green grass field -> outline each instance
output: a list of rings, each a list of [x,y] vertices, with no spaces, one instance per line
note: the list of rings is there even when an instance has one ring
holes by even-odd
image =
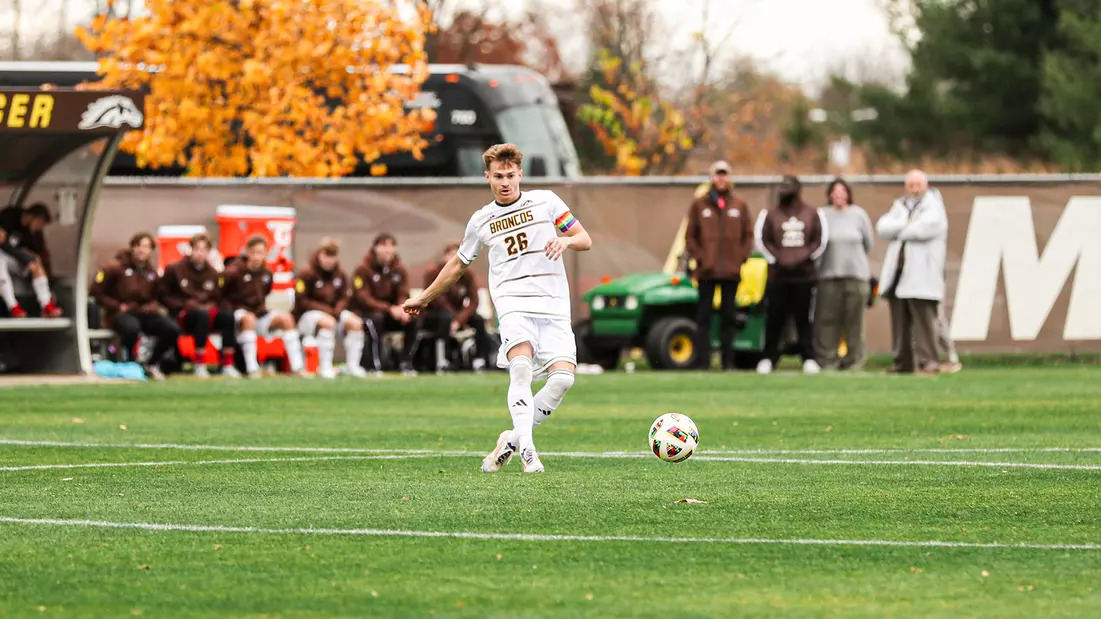
[[[970,369],[956,376],[920,377],[646,373],[581,376],[561,409],[535,433],[548,472],[522,476],[517,460],[496,476],[479,472],[480,460],[507,422],[504,374],[327,382],[278,379],[250,382],[172,380],[162,384],[11,388],[0,392],[0,616],[602,616],[704,617],[743,616],[1095,617],[1101,615],[1101,367],[1058,368]],[[646,431],[657,414],[687,412],[700,427],[701,447],[691,460],[671,466],[646,453]]]

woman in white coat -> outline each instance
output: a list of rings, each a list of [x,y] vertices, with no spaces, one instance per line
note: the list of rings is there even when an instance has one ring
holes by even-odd
[[[891,316],[894,362],[890,372],[938,373],[937,309],[944,296],[945,286],[944,276],[948,223],[944,204],[939,192],[929,188],[927,177],[920,170],[913,170],[907,175],[905,183],[906,195],[894,202],[891,208],[877,223],[877,234],[890,242],[885,255],[880,282],[883,297],[888,300]]]

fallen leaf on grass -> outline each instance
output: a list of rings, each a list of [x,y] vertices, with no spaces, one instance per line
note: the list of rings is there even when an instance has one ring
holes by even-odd
[[[588,593],[585,595],[585,599],[591,601],[593,598],[594,597],[592,593]]]
[[[65,478],[62,478],[62,481],[71,481],[75,478],[69,477]]]
[[[75,424],[82,424],[86,422],[83,418],[75,417],[76,418],[72,418],[71,422]]]
[[[409,501],[409,497],[407,496],[403,496],[401,500],[404,501]]]
[[[152,568],[147,564],[143,564],[138,567],[139,570],[149,570]]]
[[[127,430],[127,426],[124,424],[120,424],[119,426],[120,430],[124,430],[123,431]]]
[[[831,425],[825,428],[824,432],[827,433],[831,432],[833,430],[833,426]]]
[[[461,609],[462,608],[465,606],[465,603],[461,601],[459,601],[456,603],[456,607]]]
[[[503,559],[503,555],[501,554],[497,554],[496,557],[497,560],[499,560]]]
[[[213,548],[217,551],[219,551],[223,549],[223,545],[220,544],[216,544]]]
[[[139,609],[132,609],[131,611],[131,615],[136,616],[141,616],[143,613],[143,611]]]
[[[677,501],[677,503],[700,504],[705,504],[708,502],[690,498],[684,498]]]
[[[989,576],[990,574],[988,570],[982,570],[981,575],[984,578]]]
[[[924,572],[925,570],[922,568],[911,566],[910,570],[912,574],[919,574]]]

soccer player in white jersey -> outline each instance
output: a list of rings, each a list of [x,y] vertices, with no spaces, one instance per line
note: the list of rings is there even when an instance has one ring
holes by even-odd
[[[559,197],[550,190],[520,191],[522,152],[513,144],[498,144],[483,153],[487,179],[495,199],[472,215],[457,255],[445,265],[435,280],[419,295],[405,302],[404,310],[415,315],[456,282],[483,250],[487,248],[490,262],[489,289],[498,317],[502,342],[497,359],[498,367],[508,368],[510,379],[507,404],[513,421],[513,430],[502,432],[495,448],[483,461],[483,472],[495,472],[508,463],[515,451],[519,451],[525,473],[544,472],[532,439],[532,429],[553,413],[574,381],[576,346],[570,318],[569,284],[561,257],[566,250],[586,251],[592,247],[590,236]],[[533,396],[532,381],[536,370],[548,372],[546,384]]]

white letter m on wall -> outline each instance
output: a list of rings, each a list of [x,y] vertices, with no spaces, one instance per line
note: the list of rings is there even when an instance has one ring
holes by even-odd
[[[994,304],[999,272],[1004,273],[1005,292],[1011,335],[1014,340],[1035,340],[1064,286],[1077,264],[1063,335],[1064,340],[1086,340],[1101,339],[1101,197],[1072,197],[1045,246],[1042,256],[1038,250],[1029,198],[1022,196],[977,197],[974,203],[961,265],[952,319],[952,337],[961,341],[981,341],[986,339]]]

